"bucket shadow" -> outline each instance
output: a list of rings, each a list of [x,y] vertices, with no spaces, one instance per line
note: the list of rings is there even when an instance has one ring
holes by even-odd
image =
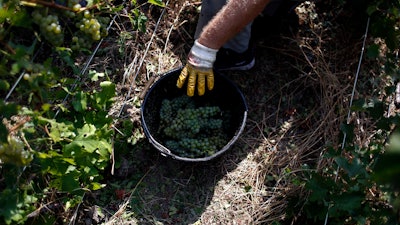
[[[134,194],[136,202],[131,201],[131,207],[141,219],[141,224],[192,224],[199,220],[202,214],[210,203],[213,197],[215,187],[218,181],[230,171],[234,170],[236,165],[248,154],[245,152],[240,152],[243,148],[239,142],[222,155],[209,161],[203,162],[186,162],[162,156],[159,153],[154,147],[148,145],[148,158],[150,167],[146,176],[142,181],[140,186]]]

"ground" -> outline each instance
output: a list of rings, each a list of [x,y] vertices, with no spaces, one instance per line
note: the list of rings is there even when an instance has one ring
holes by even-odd
[[[326,162],[320,157],[327,143],[337,146],[340,123],[345,120],[362,44],[365,24],[352,24],[344,22],[353,17],[350,11],[324,11],[323,6],[307,2],[296,7],[291,17],[258,18],[254,25],[259,29],[255,34],[256,64],[251,71],[224,73],[241,88],[249,106],[248,119],[243,133],[231,149],[221,156],[208,162],[188,163],[162,156],[141,133],[137,133],[127,151],[114,150],[115,163],[106,176],[107,187],[100,191],[87,195],[84,204],[75,213],[82,224],[172,224],[251,224],[296,223],[296,218],[288,218],[286,212],[289,196],[299,196],[304,194],[301,185],[296,185],[292,180],[301,179],[301,171],[307,168],[322,168]],[[200,2],[179,0],[168,2],[165,8],[142,6],[149,19],[146,33],[132,31],[128,20],[122,14],[117,18],[109,38],[105,40],[103,46],[106,57],[99,58],[105,67],[112,68],[112,78],[118,85],[118,97],[111,113],[116,118],[130,119],[136,131],[141,129],[140,106],[148,86],[169,70],[182,66],[192,43]],[[274,26],[270,29],[264,25]]]

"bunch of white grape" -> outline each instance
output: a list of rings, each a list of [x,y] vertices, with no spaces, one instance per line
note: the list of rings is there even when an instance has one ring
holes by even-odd
[[[58,0],[54,3],[67,8],[63,9],[58,9],[42,7],[34,9],[32,13],[33,21],[39,25],[41,35],[50,43],[55,46],[71,47],[72,50],[76,50],[87,49],[92,46],[93,43],[108,35],[107,26],[110,21],[110,17],[104,17],[94,13],[90,8],[85,7],[87,3],[86,1],[75,0],[63,1]]]
[[[45,39],[52,44],[56,46],[60,46],[63,43],[64,39],[64,35],[62,31],[62,27],[60,25],[59,20],[57,15],[54,15],[50,14],[46,15],[42,10],[34,10],[32,14],[33,20],[35,23],[39,25],[41,34],[42,34]]]
[[[95,18],[92,15],[88,10],[84,10],[82,13],[82,19],[80,20],[76,23],[76,27],[81,31],[88,35],[90,35],[93,40],[100,40],[101,36],[100,30],[101,26],[100,22]]]
[[[75,25],[78,30],[75,35],[72,39],[73,44],[72,49],[86,48],[91,45],[94,41],[97,41],[104,37],[108,36],[108,32],[106,28],[108,23],[110,22],[110,18],[106,17],[96,17],[86,9],[77,16],[82,19],[77,20]]]
[[[197,107],[193,99],[185,95],[178,97],[170,100],[168,99],[163,99],[160,111],[160,131],[164,138],[166,147],[176,154],[180,156],[192,158],[203,157],[213,155],[217,150],[222,148],[227,143],[227,139],[223,127],[223,118],[221,109],[217,106],[201,106]]]

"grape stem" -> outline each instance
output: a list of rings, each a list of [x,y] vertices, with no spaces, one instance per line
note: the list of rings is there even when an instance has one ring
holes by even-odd
[[[78,13],[83,11],[89,9],[97,7],[97,5],[94,5],[90,7],[83,7],[78,10],[73,10],[72,8],[57,4],[58,3],[53,2],[49,2],[41,0],[25,0],[21,1],[21,3],[22,5],[35,7],[38,5],[40,5],[53,8],[65,10],[76,12]]]
[[[9,129],[9,132],[10,134],[16,131],[26,123],[31,121],[31,117],[26,117],[24,118],[15,125]]]

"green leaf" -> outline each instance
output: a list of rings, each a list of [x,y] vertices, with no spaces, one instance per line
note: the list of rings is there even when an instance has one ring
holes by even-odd
[[[367,55],[368,57],[374,59],[372,58],[377,58],[379,55],[379,46],[376,44],[372,44],[372,45],[368,47],[367,51]]]
[[[71,138],[75,136],[75,134],[73,131],[74,128],[72,124],[60,123],[59,123],[54,120],[47,120],[49,121],[51,126],[50,129],[49,135],[52,140],[56,143],[60,142],[67,138]]]
[[[6,126],[2,123],[0,123],[0,144],[3,143],[7,142],[8,132],[8,130]]]
[[[162,7],[165,7],[165,5],[163,1],[161,0],[148,0],[148,3]]]
[[[80,188],[80,183],[78,178],[73,175],[75,174],[71,173],[69,173],[64,175],[60,178],[61,180],[61,190],[64,191],[71,192]]]
[[[142,32],[145,32],[146,30],[146,23],[148,19],[147,18],[142,12],[137,9],[133,9],[135,10],[131,10],[131,11],[134,16],[133,19],[131,16],[129,17],[132,24],[133,24],[133,28],[134,30],[138,30]]]
[[[99,79],[99,77],[104,77],[105,75],[105,73],[100,73],[93,70],[89,71],[88,75],[92,81],[98,81]]]
[[[86,0],[87,4],[87,7],[90,7],[94,5],[94,3],[95,5],[94,0]]]
[[[34,203],[38,200],[35,196],[26,194],[26,191],[19,190],[7,188],[2,190],[0,194],[0,205],[3,207],[0,207],[0,216],[3,221],[7,224],[24,224],[27,218],[28,213],[34,210]]]
[[[354,177],[358,175],[367,176],[367,173],[364,165],[359,158],[353,158],[351,162],[350,162],[346,159],[342,157],[336,157],[335,160],[339,167],[340,167],[346,171],[348,173],[349,177]]]
[[[100,83],[101,89],[102,87],[101,91],[95,94],[96,102],[97,103],[99,108],[104,109],[109,105],[107,103],[111,102],[116,92],[115,88],[116,86],[112,82],[108,81],[104,81]]]
[[[67,171],[72,169],[75,168],[73,165],[77,165],[74,159],[73,158],[63,157],[62,156],[62,161],[67,162],[69,164],[71,164],[67,167],[66,171],[67,169]]]
[[[5,80],[0,80],[0,91],[8,91],[10,87],[10,84]]]
[[[29,60],[27,59],[26,55],[33,55],[36,48],[37,40],[38,39],[35,39],[31,42],[33,43],[29,46],[21,45],[22,44],[17,44],[10,42],[9,45],[16,50],[16,54],[12,56],[15,60],[16,61],[21,64],[30,64]]]
[[[376,100],[371,101],[373,102],[368,103],[368,107],[367,109],[373,119],[377,119],[376,120],[380,118],[384,115],[387,108],[383,102]]]
[[[340,130],[342,131],[341,135],[344,134],[342,135],[346,134],[346,139],[347,143],[351,143],[354,138],[354,124],[346,124],[342,123],[340,126]],[[341,138],[342,140],[342,137]]]
[[[365,104],[365,99],[356,99],[353,101],[353,105],[351,106],[351,110],[354,111],[364,111],[367,106],[366,102]]]
[[[86,124],[80,129],[78,129],[78,134],[74,140],[70,143],[65,146],[65,151],[70,152],[78,151],[82,150],[86,152],[91,153],[95,152],[104,157],[108,157],[109,153],[111,153],[112,147],[110,143],[106,140],[101,139],[97,136],[96,132],[97,130],[95,126],[91,124]]]
[[[77,112],[83,112],[87,110],[87,97],[86,93],[85,93],[81,91],[76,94],[74,100],[73,99],[72,104],[74,108]]]
[[[88,188],[91,190],[98,190],[106,186],[103,184],[101,184],[97,182],[92,182],[90,183]]]
[[[52,105],[48,103],[44,103],[41,107],[44,112],[47,112],[51,109]]]
[[[90,139],[80,139],[74,141],[67,146],[66,145],[66,149],[75,148],[73,149],[79,148],[89,153],[97,152],[101,155],[104,156],[108,155],[110,147],[110,146],[107,142]]]
[[[369,5],[366,11],[368,12],[366,13],[370,16],[377,11],[377,6],[375,5]]]
[[[71,208],[76,206],[80,203],[82,202],[82,194],[78,195],[71,196],[71,198],[66,199],[65,204],[65,211],[67,211],[71,209]]]
[[[325,178],[318,174],[314,173],[313,175],[312,173],[312,178],[306,183],[305,187],[312,192],[311,193],[309,197],[309,199],[312,203],[313,202],[324,200],[326,199],[327,195],[329,190],[326,188],[325,183],[326,185]]]
[[[79,67],[75,65],[75,63],[74,59],[72,55],[72,50],[64,47],[57,47],[56,50],[62,60],[73,70],[74,74],[79,74]]]
[[[18,110],[18,106],[15,104],[11,103],[7,103],[0,99],[0,110],[1,114],[0,115],[5,118],[10,118],[12,116],[17,114]]]
[[[26,11],[21,9],[20,11],[14,11],[11,17],[9,17],[10,19],[11,24],[14,26],[21,27],[29,29],[32,29],[32,21],[28,15],[30,15]]]
[[[8,9],[4,8],[1,7],[0,10],[0,23],[3,24],[6,20],[7,19],[12,17],[13,16],[13,12],[9,11]]]
[[[352,214],[360,209],[362,201],[364,201],[365,197],[364,195],[356,193],[343,193],[339,195],[335,195],[335,197],[331,200],[333,201],[333,205],[329,210],[330,216],[335,217],[333,216],[347,215]]]

